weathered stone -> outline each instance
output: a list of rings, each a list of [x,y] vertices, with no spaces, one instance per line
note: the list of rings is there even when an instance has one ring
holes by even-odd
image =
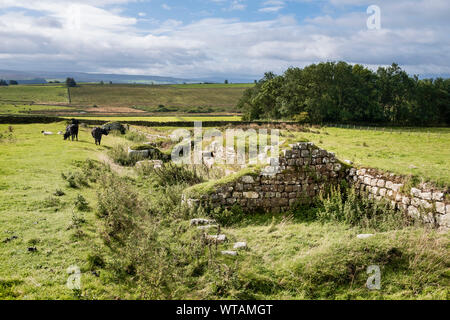
[[[246,198],[251,199],[255,199],[259,197],[259,194],[256,192],[244,192],[243,195]]]
[[[409,206],[407,210],[408,215],[413,218],[418,218],[419,216],[419,212],[417,208],[413,206]]]
[[[432,207],[432,206],[429,202],[425,200],[421,200],[420,203],[421,208],[427,209],[431,209]]]
[[[438,215],[436,218],[436,222],[441,226],[450,227],[450,213],[443,215]]]
[[[377,186],[381,188],[384,188],[385,186],[385,180],[381,179],[380,178],[377,182]]]
[[[386,181],[385,186],[386,188],[391,189],[392,189],[393,185],[393,182],[389,181]]]
[[[413,195],[415,197],[420,197],[421,193],[421,190],[420,190],[416,188],[411,188],[410,192],[412,196]]]
[[[433,192],[433,194],[432,199],[438,201],[443,201],[444,197],[444,193],[440,192]]]
[[[218,228],[218,225],[212,224],[208,224],[210,225],[205,225],[197,226],[197,229],[202,230],[207,230],[211,228]]]
[[[246,184],[251,184],[255,182],[253,177],[251,176],[250,176],[246,175],[248,176],[243,176],[241,179],[242,182]]]
[[[215,223],[217,221],[213,220],[212,220],[201,218],[190,219],[190,225],[210,225]]]
[[[373,195],[377,195],[378,193],[378,187],[370,187],[370,191]]]
[[[227,240],[226,235],[222,234],[218,235],[206,235],[205,237],[208,242],[218,243],[222,243],[226,241]]]
[[[402,199],[402,203],[406,205],[409,205],[410,203],[410,198],[405,196],[403,196]]]
[[[435,202],[436,210],[437,212],[441,214],[445,214],[446,213],[445,210],[445,204],[441,202]]]
[[[364,176],[366,172],[366,169],[360,169],[358,170],[357,171],[357,175],[362,176]]]
[[[430,192],[421,192],[420,195],[421,198],[425,200],[431,200],[432,198],[432,193]]]
[[[421,203],[420,199],[416,198],[412,198],[411,201],[411,205],[416,206],[414,207],[418,207],[422,204]]]
[[[387,189],[383,188],[382,187],[379,191],[380,196],[384,196],[382,197],[386,196]]]
[[[371,237],[375,235],[373,234],[358,234],[357,237],[359,239],[366,239]]]
[[[237,252],[235,251],[231,251],[227,250],[225,251],[221,251],[222,256],[223,255],[236,256],[237,256]]]
[[[233,247],[233,249],[247,249],[247,243],[245,242],[236,242]]]

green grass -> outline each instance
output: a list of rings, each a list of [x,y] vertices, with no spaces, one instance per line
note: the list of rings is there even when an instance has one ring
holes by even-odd
[[[301,139],[306,139],[327,150],[336,153],[337,158],[343,161],[347,159],[353,161],[355,165],[371,167],[404,175],[413,175],[426,180],[435,182],[441,185],[450,185],[450,171],[448,165],[450,157],[450,128],[395,128],[391,134],[391,128],[386,128],[383,132],[381,127],[376,131],[334,128],[312,129],[319,133],[288,132],[283,139],[290,141],[297,141]]]
[[[254,84],[252,83],[239,83],[225,84],[221,83],[223,84],[185,84],[167,85],[171,87],[182,88],[207,88],[205,89],[214,88],[250,88],[254,86]]]
[[[15,86],[10,86],[0,87],[0,103],[25,102],[46,103],[50,104],[55,103],[68,103],[67,92],[67,88],[61,85],[17,85]]]
[[[207,299],[449,299],[448,234],[435,232],[414,226],[386,231],[366,227],[352,226],[340,222],[326,223],[304,220],[306,208],[301,208],[291,215],[244,215],[222,229],[229,239],[228,243],[219,246],[214,265],[184,265],[184,260],[178,261],[190,273],[182,274],[183,283],[170,284],[176,290],[171,294],[171,298]],[[68,299],[81,298],[66,287],[68,266],[78,265],[82,272],[82,284],[81,299],[129,299],[145,296],[131,277],[121,278],[112,271],[116,262],[101,240],[102,223],[95,214],[98,199],[96,194],[106,187],[89,181],[89,187],[71,188],[61,175],[77,172],[84,159],[103,159],[108,150],[118,143],[133,143],[115,135],[104,137],[101,146],[95,146],[88,129],[81,129],[79,142],[64,141],[60,135],[44,136],[39,133],[43,130],[57,132],[64,129],[65,123],[13,125],[11,138],[8,125],[0,125],[0,133],[8,132],[8,137],[0,140],[0,299]],[[330,135],[298,133],[299,137],[309,137],[319,145],[328,149],[337,148],[339,158],[344,159],[354,144],[364,142],[372,148],[381,148],[387,144],[394,144],[389,152],[397,152],[396,147],[405,152],[419,153],[417,140],[402,134],[398,142],[386,139],[387,133],[361,132],[362,137],[355,137],[355,131],[341,129],[325,129]],[[171,217],[180,207],[165,210],[156,202],[151,211],[163,222],[158,225],[159,241],[177,252],[189,255],[190,241],[200,241],[199,231],[188,227],[188,221]],[[140,179],[126,169],[114,168],[120,172],[127,184],[144,199],[170,202],[170,197],[177,197],[163,188],[155,188],[150,178]],[[381,266],[381,290],[371,291],[365,288],[367,266],[373,264]],[[250,250],[240,252],[237,258],[221,256],[220,250],[230,249],[234,241],[247,241]],[[434,157],[444,157],[448,140],[439,142],[448,129],[436,130],[438,150],[434,152]],[[377,233],[374,237],[365,240],[355,239],[358,233]],[[436,142],[431,136],[430,141],[420,148],[431,148]],[[209,254],[206,250],[198,262],[207,261]],[[27,247],[36,246],[38,252],[28,252]],[[93,265],[99,273],[99,278],[90,271]],[[381,155],[377,161],[385,167],[390,159],[383,163]],[[409,149],[401,149],[409,140]],[[365,155],[360,160],[374,159]],[[194,212],[193,216],[201,216],[202,212]],[[18,238],[2,242],[14,235]],[[422,140],[426,133],[417,133]]]
[[[19,105],[9,104],[0,104],[0,114],[39,114],[40,112],[49,111],[58,111],[62,112],[73,111],[73,108],[61,106],[34,105],[23,105],[17,104]]]
[[[75,104],[88,106],[97,105],[100,107],[131,107],[150,112],[156,111],[159,105],[164,105],[165,107],[177,112],[187,112],[195,110],[217,112],[231,112],[235,111],[237,103],[246,88],[230,85],[229,87],[219,86],[207,86],[203,87],[191,86],[144,86],[122,85],[105,86],[97,85],[83,85],[71,89],[72,103]]]
[[[265,299],[448,299],[449,292],[448,267],[448,237],[416,227],[412,227],[385,232],[348,226],[338,223],[299,222],[295,216],[278,216],[271,222],[270,217],[250,217],[234,227],[228,228],[222,232],[228,234],[231,241],[247,241],[250,250],[242,252],[239,261],[240,278],[244,281],[254,282],[253,287],[260,290],[249,290],[251,294],[250,298]],[[379,265],[381,269],[381,290],[370,291],[365,286],[368,277],[366,270],[369,265]],[[355,238],[358,233],[377,233],[374,237],[364,240]]]
[[[104,152],[120,139],[112,136],[104,137],[101,148],[95,145],[89,131],[81,128],[79,143],[64,141],[61,135],[43,136],[41,130],[56,132],[65,129],[65,123],[49,124],[13,125],[13,140],[0,141],[0,242],[15,234],[19,238],[6,243],[0,243],[0,298],[38,299],[73,299],[72,291],[66,288],[67,268],[72,265],[77,265],[84,269],[87,256],[95,245],[99,243],[94,212],[76,213],[83,216],[86,221],[83,227],[84,237],[74,239],[74,230],[66,230],[72,223],[72,209],[79,193],[83,195],[91,205],[96,201],[95,189],[87,188],[80,190],[69,188],[67,182],[62,179],[61,172],[76,171],[76,164],[88,158],[97,159],[99,154]],[[87,294],[92,298],[113,298],[122,291],[113,283],[101,282],[105,274],[98,278],[88,272],[83,274],[83,281]],[[38,252],[28,252],[27,248],[36,241]],[[61,197],[52,196],[57,188],[66,194]],[[9,126],[0,124],[0,132],[5,132]],[[9,288],[6,297],[2,284]]]
[[[143,117],[135,116],[120,117],[114,116],[109,117],[103,116],[88,116],[64,117],[69,119],[73,118],[80,119],[102,120],[109,121],[138,121],[161,122],[177,122],[202,121],[206,122],[213,121],[240,121],[242,117],[238,116],[191,116],[181,115],[179,116],[147,116]]]

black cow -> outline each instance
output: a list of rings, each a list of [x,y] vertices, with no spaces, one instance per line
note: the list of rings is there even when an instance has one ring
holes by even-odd
[[[92,135],[95,140],[96,146],[97,144],[100,145],[101,143],[102,135],[106,135],[106,137],[109,133],[109,131],[102,128],[97,127],[93,129],[91,133],[92,133]]]
[[[71,136],[73,142],[75,137],[78,142],[78,136],[79,128],[78,124],[72,124],[68,126],[67,125],[66,131],[64,134],[64,140],[66,140],[70,138]]]

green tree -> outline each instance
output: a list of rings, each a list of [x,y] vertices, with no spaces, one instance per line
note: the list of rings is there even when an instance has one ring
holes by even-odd
[[[75,78],[70,78],[69,76],[66,80],[66,86],[69,87],[76,87],[77,85],[77,84],[74,79]]]

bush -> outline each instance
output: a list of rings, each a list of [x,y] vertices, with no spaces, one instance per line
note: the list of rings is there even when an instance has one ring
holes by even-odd
[[[66,175],[63,171],[61,174],[62,178],[68,182],[70,188],[79,189],[77,188],[85,187],[89,187],[88,179],[86,177],[82,172],[68,172]]]
[[[108,152],[108,156],[114,161],[114,163],[118,164],[122,166],[133,166],[139,161],[145,159],[141,156],[138,156],[134,155],[130,156],[128,153],[128,147],[124,145],[114,145]]]
[[[185,185],[194,185],[203,182],[203,180],[198,174],[195,168],[190,169],[183,165],[178,165],[171,162],[163,164],[160,168],[155,168],[151,165],[147,166],[142,170],[141,168],[141,173],[153,176],[158,185],[163,186],[163,187],[182,184]]]
[[[295,121],[301,123],[308,123],[310,121],[308,112],[302,112],[299,114],[294,116],[293,119]]]
[[[81,194],[78,194],[76,199],[74,203],[76,208],[80,211],[86,212],[84,211],[90,211],[89,203],[87,201]]]
[[[353,188],[349,188],[342,192],[340,186],[333,186],[325,197],[322,193],[319,197],[319,203],[320,209],[317,213],[317,217],[323,221],[330,221],[343,222],[348,224],[365,228],[373,228],[379,230],[390,230],[396,228],[401,228],[408,224],[408,219],[399,212],[392,208],[388,202],[371,199],[367,196],[358,196]]]
[[[125,138],[130,141],[137,143],[141,143],[147,141],[147,139],[145,135],[141,133],[134,131],[130,131],[126,133],[124,137]]]

